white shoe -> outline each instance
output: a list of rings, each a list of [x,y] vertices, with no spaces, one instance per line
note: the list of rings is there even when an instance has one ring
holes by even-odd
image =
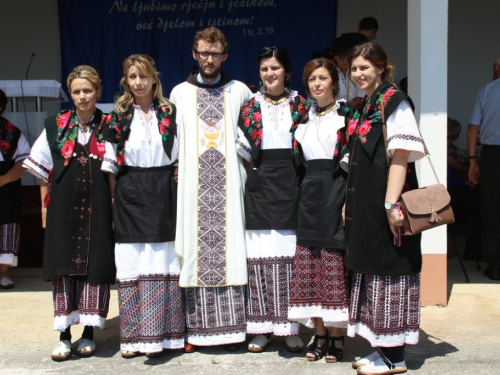
[[[14,284],[12,280],[7,276],[6,276],[0,279],[0,288],[5,289],[10,289],[14,287]]]
[[[70,341],[66,340],[63,340],[59,342],[59,343],[53,351],[51,355],[52,360],[57,361],[64,361],[69,359],[71,355],[71,345]]]
[[[96,350],[96,347],[95,343],[91,340],[87,338],[82,338],[77,348],[77,354],[84,357],[88,357],[93,356]]]
[[[377,350],[369,355],[356,361],[356,360],[352,362],[352,364],[353,368],[357,369],[359,367],[369,364],[369,363],[374,361],[379,358],[381,358],[381,355],[379,351]]]
[[[303,342],[298,336],[294,335],[295,336],[287,336],[285,339],[285,345],[288,350],[292,352],[302,352],[304,348],[304,344]]]
[[[266,335],[258,335],[252,339],[248,345],[248,351],[253,352],[263,352],[270,341],[270,337],[269,339]]]
[[[357,369],[357,374],[372,375],[381,375],[398,374],[403,373],[407,371],[407,367],[406,366],[405,361],[394,363],[387,364],[381,357]]]

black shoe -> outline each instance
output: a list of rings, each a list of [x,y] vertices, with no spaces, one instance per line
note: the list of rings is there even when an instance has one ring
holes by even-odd
[[[500,268],[487,268],[484,272],[485,276],[492,280],[500,280]]]

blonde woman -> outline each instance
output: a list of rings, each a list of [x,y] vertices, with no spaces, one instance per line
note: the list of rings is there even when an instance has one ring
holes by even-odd
[[[104,154],[104,140],[101,129],[105,116],[95,105],[101,94],[100,77],[91,66],[82,65],[74,68],[67,78],[67,85],[75,106],[72,110],[63,111],[45,121],[45,129],[35,143],[29,158],[25,160],[24,167],[41,179],[40,184],[42,207],[42,226],[46,228],[44,250],[44,279],[52,282],[55,315],[54,330],[60,331],[60,342],[52,353],[52,360],[62,361],[70,358],[72,349],[70,327],[72,323],[85,326],[76,351],[81,356],[92,356],[97,348],[93,340],[93,326],[103,328],[108,313],[110,292],[109,285],[114,283],[115,273],[113,248],[114,242],[111,226],[111,199],[107,177],[100,170]]]
[[[106,143],[106,156],[101,170],[109,173],[111,193],[114,200],[113,211],[116,244],[115,248],[120,312],[120,337],[122,358],[131,358],[143,352],[149,357],[159,356],[164,349],[184,348],[184,314],[179,281],[180,262],[174,251],[176,221],[176,185],[174,181],[175,166],[178,151],[177,128],[180,124],[175,106],[163,97],[161,84],[154,60],[146,55],[131,55],[123,62],[124,74],[121,84],[125,92],[118,100],[105,125]]]

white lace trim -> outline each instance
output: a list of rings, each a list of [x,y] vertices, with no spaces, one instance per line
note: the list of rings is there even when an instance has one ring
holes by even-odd
[[[347,328],[348,321],[349,317],[347,308],[339,309],[327,309],[320,305],[316,306],[301,306],[299,307],[295,306],[289,307],[288,314],[288,319],[290,320],[299,322],[308,328],[315,328],[315,320],[312,318],[322,318],[325,326],[328,327]]]
[[[150,353],[158,352],[164,349],[179,349],[184,348],[185,344],[184,338],[180,339],[176,339],[168,340],[167,339],[160,343],[147,343],[143,342],[129,343],[120,343],[120,350],[125,351],[133,352]]]
[[[210,336],[204,336],[191,333],[188,334],[188,338],[187,340],[189,344],[197,346],[214,346],[230,344],[241,343],[245,341],[246,337],[246,332],[239,332],[237,333],[214,334]]]
[[[284,336],[297,335],[299,331],[299,326],[297,322],[278,323],[274,323],[270,321],[264,322],[247,322],[247,334],[259,334],[272,333],[276,336]]]
[[[347,336],[353,337],[357,334],[361,336],[367,340],[374,347],[394,347],[401,346],[404,344],[414,345],[418,343],[419,337],[419,332],[417,329],[415,332],[411,331],[407,331],[404,333],[397,335],[393,333],[389,333],[385,335],[381,335],[377,336],[369,327],[362,323],[359,322],[354,324],[349,324],[347,330]]]
[[[72,312],[66,316],[58,316],[54,317],[54,330],[59,331],[63,331],[67,329],[70,325],[75,324],[79,324],[85,326],[89,326],[98,327],[102,329],[104,328],[106,318],[101,317],[97,314],[80,314],[78,310]]]

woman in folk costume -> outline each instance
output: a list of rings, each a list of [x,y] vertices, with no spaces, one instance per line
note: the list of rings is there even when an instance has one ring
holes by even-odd
[[[249,280],[247,290],[247,333],[257,335],[249,343],[248,350],[254,352],[263,352],[272,335],[286,336],[285,345],[289,351],[303,351],[304,344],[298,336],[298,323],[287,320],[291,270],[295,252],[298,202],[298,176],[292,153],[291,128],[306,121],[309,104],[294,90],[290,90],[292,71],[292,63],[288,53],[284,48],[274,46],[265,48],[259,52],[257,60],[261,84],[265,89],[264,93],[257,92],[250,100],[243,104],[238,125],[237,150],[246,162],[248,173],[245,189],[245,199],[246,239]]]
[[[101,93],[100,77],[91,66],[82,65],[74,68],[67,78],[67,83],[75,108],[61,113],[45,120],[45,128],[35,143],[29,158],[25,160],[24,167],[40,179],[42,206],[42,226],[46,228],[44,250],[44,279],[52,282],[55,314],[54,329],[60,331],[60,342],[52,353],[52,359],[58,361],[66,360],[72,355],[70,325],[79,323],[84,326],[82,337],[77,346],[77,355],[92,356],[97,348],[93,340],[93,326],[103,328],[109,305],[110,285],[114,283],[115,275],[111,213],[111,200],[107,175],[100,170],[104,154],[104,141],[102,133],[102,126],[105,116],[95,105]]]
[[[424,147],[413,112],[411,99],[390,82],[393,70],[382,47],[374,42],[367,42],[353,48],[349,57],[352,79],[367,95],[356,109],[351,110],[348,116],[346,130],[349,146],[349,175],[346,194],[345,221],[347,251],[345,262],[352,274],[350,297],[348,335],[353,337],[356,333],[367,339],[372,346],[380,348],[368,356],[352,362],[360,374],[393,374],[406,372],[407,368],[404,359],[405,344],[418,344],[420,313],[420,274],[422,261],[420,247],[420,235],[401,237],[400,231],[404,218],[396,204],[404,190],[418,188],[414,162],[424,156]],[[386,136],[384,130],[384,121],[386,125]]]
[[[22,200],[21,177],[25,170],[22,166],[24,160],[29,156],[30,150],[29,144],[19,129],[1,115],[4,111],[7,105],[7,98],[5,93],[0,89],[0,205],[1,209],[0,216],[0,288],[5,289],[10,289],[14,287],[14,284],[8,276],[9,267],[17,267],[20,241],[20,223],[22,219]]]
[[[120,82],[125,91],[115,104],[115,108],[107,118],[104,128],[106,140],[106,152],[102,170],[108,172],[112,188],[114,228],[116,244],[115,248],[120,314],[121,356],[128,359],[144,352],[149,357],[159,356],[164,349],[184,348],[185,321],[179,279],[180,263],[174,251],[177,186],[173,179],[178,150],[177,128],[180,124],[175,106],[163,97],[161,84],[154,60],[146,55],[130,55],[124,62],[124,76]]]
[[[343,109],[345,102],[336,101],[335,97],[338,91],[338,71],[331,61],[324,58],[310,60],[304,67],[303,80],[308,95],[315,98],[317,104],[310,109],[308,122],[300,125],[294,129],[294,153],[297,159],[306,164],[306,175],[300,187],[300,195],[297,236],[297,247],[293,265],[288,318],[301,323],[316,330],[313,342],[306,354],[307,361],[315,361],[325,357],[326,362],[338,362],[342,360],[344,339],[342,328],[347,328],[348,314],[348,302],[346,273],[343,262],[344,258],[345,240],[341,214],[345,195],[345,174],[340,167],[341,150],[345,145]]]

